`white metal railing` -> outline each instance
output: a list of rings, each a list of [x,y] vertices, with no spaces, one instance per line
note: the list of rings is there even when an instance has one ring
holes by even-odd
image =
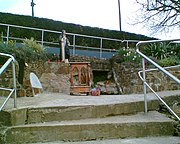
[[[93,49],[99,50],[99,56],[101,59],[102,55],[102,52],[105,51],[113,52],[117,52],[117,50],[108,48],[103,48],[103,41],[107,40],[109,41],[122,42],[122,40],[116,39],[107,38],[92,36],[85,35],[79,34],[70,33],[66,33],[67,35],[68,37],[68,35],[73,37],[73,40],[72,45],[69,46],[72,47],[73,55],[75,55],[76,49],[76,48]],[[10,30],[11,26],[13,28],[17,28],[30,30],[39,31],[41,32],[41,41],[36,41],[42,44],[42,46],[45,44],[53,44],[58,46],[60,44],[56,42],[49,42],[44,40],[44,37],[45,33],[48,33],[61,34],[61,32],[57,31],[42,29],[29,27],[13,25],[0,23],[0,26],[4,26],[8,28],[7,29],[6,32],[7,30],[6,36],[3,36],[3,38],[5,38],[8,43],[9,39],[16,40],[22,40],[26,39],[24,38],[11,37],[10,34]],[[99,47],[84,46],[78,45],[76,44],[76,40],[80,37],[95,39],[99,40]]]
[[[119,50],[115,50],[118,48],[105,48],[103,47],[104,41],[110,41],[124,43],[126,44],[126,47],[128,47],[129,43],[136,43],[139,41],[137,40],[124,40],[108,38],[94,36],[82,35],[83,34],[66,33],[67,35],[72,36],[73,41],[70,47],[72,47],[72,54],[75,55],[76,53],[76,49],[81,48],[88,50],[94,50],[92,49],[99,51],[99,57],[102,58],[102,55],[103,51],[106,52],[116,52]],[[41,32],[41,39],[39,42],[38,40],[36,41],[42,44],[42,46],[46,44],[53,44],[57,46],[60,44],[56,42],[49,42],[44,40],[45,33],[48,33],[61,34],[61,32],[57,31],[42,29],[29,27],[13,25],[0,23],[0,26],[4,26],[7,27],[6,34],[1,34],[5,36],[0,37],[3,39],[1,40],[6,39],[7,43],[10,39],[15,40],[22,40],[26,39],[24,38],[11,37],[10,34],[10,29],[13,28],[17,28],[31,30],[37,31]],[[90,46],[84,45],[77,45],[76,39],[77,41],[79,37],[82,38],[82,37],[85,38],[95,39],[99,41],[99,46],[97,47]]]
[[[10,91],[9,95],[7,97],[0,108],[0,111],[2,111],[2,110],[14,92],[14,105],[15,109],[17,106],[16,97],[17,99],[16,86],[16,76],[15,63],[16,61],[13,56],[8,54],[2,53],[0,53],[0,56],[3,56],[8,58],[8,59],[0,69],[0,77],[1,75],[6,69],[10,64],[12,64],[13,78],[13,88],[6,88],[0,87],[0,90]]]
[[[141,41],[136,44],[136,52],[143,57],[142,60],[142,71],[141,71],[138,73],[140,77],[143,82],[144,99],[144,105],[145,113],[147,113],[147,93],[146,88],[148,87],[155,95],[167,108],[178,120],[179,122],[180,120],[180,119],[173,111],[163,100],[151,87],[146,81],[146,71],[147,71],[149,70],[145,70],[145,59],[157,68],[157,70],[160,70],[161,71],[173,80],[177,82],[177,84],[180,84],[180,80],[176,77],[167,71],[167,70],[156,63],[151,59],[144,54],[140,51],[140,45],[145,44],[153,43],[164,42],[169,42],[180,41],[180,39],[176,39],[172,40],[157,40],[145,41]],[[143,73],[142,75],[141,77],[141,73]]]

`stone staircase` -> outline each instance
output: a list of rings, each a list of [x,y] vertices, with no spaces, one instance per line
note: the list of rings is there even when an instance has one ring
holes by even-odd
[[[18,109],[10,108],[7,106],[0,114],[0,121],[1,125],[0,134],[0,144],[11,143],[31,143],[42,142],[65,141],[81,141],[101,139],[107,139],[122,138],[135,137],[158,136],[172,136],[175,131],[174,126],[177,122],[158,112],[159,107],[159,103],[153,95],[148,95],[148,109],[149,111],[146,115],[143,111],[143,95],[102,95],[98,97],[88,96],[72,96],[60,94],[43,94],[36,97],[28,98],[18,98],[19,105]],[[180,99],[180,91],[176,91],[174,92],[165,92],[161,93],[164,100],[169,101],[169,99],[176,101]]]

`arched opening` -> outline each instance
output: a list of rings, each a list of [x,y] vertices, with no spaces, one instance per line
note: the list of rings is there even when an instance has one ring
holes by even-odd
[[[79,74],[77,67],[74,67],[72,74],[73,79],[71,80],[73,80],[72,84],[75,85],[79,85],[78,72]]]
[[[83,68],[82,66],[81,71],[81,83],[82,85],[86,85],[87,79],[87,75],[86,77],[87,73],[87,71],[84,66]]]

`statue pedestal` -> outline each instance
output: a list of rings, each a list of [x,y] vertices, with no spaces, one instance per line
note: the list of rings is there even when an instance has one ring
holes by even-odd
[[[70,85],[71,83],[70,89],[70,93],[71,95],[76,94],[86,94],[88,95],[90,91],[91,88],[90,83],[90,63],[88,62],[71,62],[70,65]]]

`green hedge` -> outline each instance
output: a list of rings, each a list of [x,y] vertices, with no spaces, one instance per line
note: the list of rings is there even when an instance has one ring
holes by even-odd
[[[0,13],[0,23],[16,25],[45,29],[57,31],[62,31],[62,29],[65,29],[68,33],[72,33],[88,35],[102,37],[117,39],[124,40],[124,39],[129,40],[147,40],[154,39],[149,37],[143,35],[139,35],[122,31],[122,32],[104,29],[100,28],[96,28],[87,26],[83,26],[69,23],[65,23],[60,21],[56,21],[49,19],[34,17],[21,15],[17,15],[8,13]],[[15,28],[14,28],[10,30],[10,36],[13,37],[17,37],[26,38],[30,39],[32,37],[37,40],[41,40],[41,32],[37,33],[37,31],[27,30]],[[95,46],[99,46],[99,41],[98,41],[94,39],[80,38],[82,39],[78,39],[77,44],[80,45]],[[46,41],[57,42],[58,42],[58,38],[59,36],[57,34],[47,33],[46,32],[44,40]],[[117,49],[123,45],[119,43],[112,43],[112,41],[105,41],[103,47],[108,48],[113,48]],[[0,32],[6,33],[7,28],[0,26]],[[72,37],[69,37],[71,44],[73,40]],[[132,44],[128,45],[131,46],[131,45]]]

